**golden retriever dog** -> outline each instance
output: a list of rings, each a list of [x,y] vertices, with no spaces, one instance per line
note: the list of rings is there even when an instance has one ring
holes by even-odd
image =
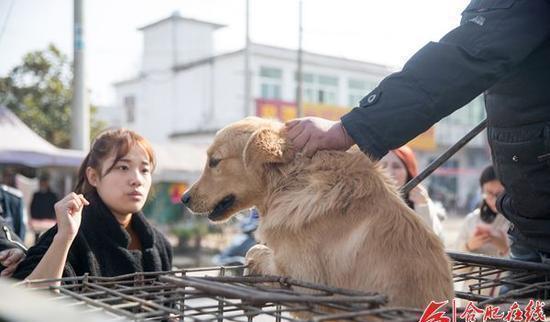
[[[208,150],[208,161],[200,178],[182,197],[183,203],[193,212],[206,214],[214,222],[224,221],[240,210],[255,206],[259,209],[260,220],[256,235],[261,244],[253,247],[246,256],[251,272],[269,275],[280,275],[334,287],[376,292],[387,295],[390,306],[409,307],[423,309],[432,301],[452,300],[453,292],[450,265],[441,241],[402,200],[393,183],[378,165],[358,150],[345,152],[331,151],[319,151],[311,159],[295,153],[287,140],[281,123],[250,117],[220,129]]]

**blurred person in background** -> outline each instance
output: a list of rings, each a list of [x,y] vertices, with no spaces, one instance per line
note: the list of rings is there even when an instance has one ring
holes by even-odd
[[[504,192],[504,187],[497,178],[492,165],[485,168],[482,172],[479,179],[482,195],[482,200],[479,207],[465,217],[464,222],[457,237],[455,248],[460,251],[495,257],[508,257],[510,250],[507,232],[510,226],[509,222],[503,215],[499,213],[496,207],[496,197]],[[491,287],[484,287],[479,290],[481,295],[494,296],[509,288],[496,285]],[[470,286],[479,283],[475,280],[455,284],[455,289],[470,292]],[[496,280],[501,277],[499,273],[484,276],[484,278]],[[465,268],[459,273],[469,273],[478,268],[471,267]]]
[[[405,196],[402,197],[409,207],[414,210],[431,229],[437,235],[443,239],[443,232],[441,222],[445,217],[445,211],[440,207],[436,206],[429,196],[427,191],[422,185],[418,185]],[[401,187],[404,185],[418,174],[417,161],[413,151],[405,145],[397,149],[391,151],[380,160],[380,165],[388,171],[390,176],[395,182],[397,187]]]
[[[49,174],[43,173],[39,179],[39,190],[34,193],[31,201],[30,210],[30,220],[29,225],[35,234],[35,242],[37,241],[40,234],[55,225],[55,219],[56,217],[54,207],[55,203],[58,201],[58,197],[52,190],[49,183],[50,179]]]
[[[466,216],[455,243],[457,250],[497,257],[507,257],[510,251],[507,233],[510,223],[503,215],[499,213],[496,207],[496,200],[497,196],[504,192],[504,187],[496,177],[493,166],[488,166],[481,173],[479,180],[483,198],[478,208]]]

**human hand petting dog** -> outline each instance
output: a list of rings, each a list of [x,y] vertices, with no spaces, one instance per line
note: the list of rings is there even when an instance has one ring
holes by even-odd
[[[18,248],[12,248],[10,249],[6,249],[0,252],[0,264],[6,268],[2,271],[0,275],[2,277],[10,277],[16,269],[21,261],[25,258],[25,253],[22,249]]]
[[[319,150],[340,150],[344,151],[350,148],[354,143],[353,139],[348,134],[340,121],[331,121],[326,119],[315,117],[306,117],[289,121],[285,123],[288,138],[291,140],[296,151],[302,151],[304,155],[311,157]]]

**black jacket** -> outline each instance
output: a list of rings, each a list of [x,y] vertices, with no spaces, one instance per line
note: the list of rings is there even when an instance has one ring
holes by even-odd
[[[26,248],[23,243],[23,242],[11,229],[9,225],[5,222],[3,217],[0,214],[0,251],[13,248],[19,248],[26,252]],[[6,268],[0,264],[0,273]]]
[[[26,247],[24,245],[23,241],[12,231],[10,226],[7,224],[2,216],[0,216],[0,252],[6,249],[15,248],[20,248],[26,251]]]
[[[460,26],[450,32],[439,41],[427,44],[406,63],[402,71],[389,76],[380,83],[378,87],[361,100],[360,106],[341,118],[346,130],[364,152],[376,158],[381,158],[389,150],[401,146],[480,94],[485,91],[486,108],[488,117],[488,137],[497,174],[506,188],[507,193],[499,199],[500,210],[519,230],[521,237],[534,247],[550,251],[550,160],[550,99],[550,0],[473,0],[463,13]]]
[[[0,216],[2,216],[4,220],[4,224],[10,227],[12,231],[21,239],[24,240],[26,231],[25,222],[25,213],[22,193],[17,189],[4,185],[0,185]]]
[[[83,209],[81,226],[78,233],[70,248],[63,276],[80,276],[86,273],[91,275],[108,277],[143,271],[165,271],[171,269],[172,259],[172,252],[171,247],[165,237],[148,222],[142,213],[133,214],[131,224],[140,238],[142,250],[128,250],[130,239],[129,235],[122,227],[96,193],[85,196],[91,204]],[[38,244],[29,249],[26,259],[20,264],[13,277],[19,279],[25,279],[37,265],[51,244],[57,231],[57,225],[46,232],[40,239]]]

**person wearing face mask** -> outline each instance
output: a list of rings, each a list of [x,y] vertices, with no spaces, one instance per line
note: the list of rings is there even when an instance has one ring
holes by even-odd
[[[401,187],[413,178],[418,174],[417,165],[417,161],[412,149],[405,145],[386,154],[380,161],[380,165],[387,170],[390,177],[394,180],[397,187]],[[443,232],[441,222],[445,217],[445,213],[436,207],[423,186],[418,185],[405,196],[403,198],[407,205],[417,213],[436,235],[443,239]]]
[[[482,172],[480,178],[480,184],[483,198],[479,207],[471,213],[467,215],[460,231],[457,237],[456,244],[456,250],[496,257],[505,257],[509,255],[510,250],[507,232],[510,226],[509,221],[497,211],[496,204],[496,200],[499,195],[504,192],[504,187],[496,177],[493,166],[488,166]]]

